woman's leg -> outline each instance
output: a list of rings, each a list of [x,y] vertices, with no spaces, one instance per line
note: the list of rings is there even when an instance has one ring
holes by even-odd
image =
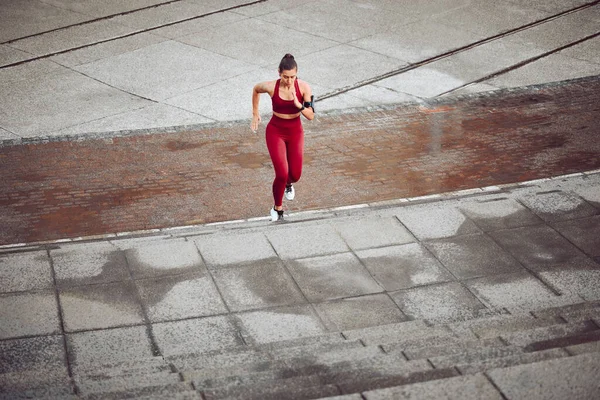
[[[279,129],[269,124],[266,131],[266,140],[267,146],[273,165],[275,172],[275,177],[272,188],[273,190],[274,204],[276,209],[281,209],[282,205],[285,188],[288,178],[288,162],[286,154],[286,144],[284,140],[277,131]]]
[[[304,145],[304,133],[300,128],[287,143],[287,156],[288,168],[289,170],[286,183],[291,184],[299,181],[302,173]]]

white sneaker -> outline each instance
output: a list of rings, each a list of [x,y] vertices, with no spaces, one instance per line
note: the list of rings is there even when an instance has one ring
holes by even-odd
[[[294,200],[295,196],[295,190],[292,184],[290,184],[286,186],[285,193],[285,197],[286,199],[291,201]]]
[[[283,214],[283,210],[279,211],[278,211],[273,208],[271,208],[270,213],[272,223],[280,220],[283,220],[284,216]]]

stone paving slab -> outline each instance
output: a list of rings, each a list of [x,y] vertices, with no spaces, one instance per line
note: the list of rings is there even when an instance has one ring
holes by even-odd
[[[560,80],[567,73],[574,78],[588,76],[596,74],[598,64],[563,56],[559,53],[553,54],[502,75],[487,81],[488,84],[501,88],[523,86],[540,84],[543,82],[548,82]]]
[[[240,93],[251,93],[257,82],[272,80],[273,70],[277,67],[256,67],[234,76],[175,96],[165,100],[166,104],[176,109],[189,111],[196,120],[191,119],[190,124],[195,124],[225,120],[245,120],[247,116],[252,114],[252,105],[250,101],[240,104],[239,99],[229,93],[230,87],[237,87]],[[259,111],[261,115],[269,114],[271,106],[270,98],[263,94],[259,103]],[[211,99],[210,104],[205,103],[207,98]],[[268,121],[265,116],[263,121]],[[160,126],[160,120],[156,123]]]
[[[417,23],[411,23],[407,25],[400,23],[388,31],[382,32],[353,41],[352,45],[368,50],[373,51],[411,63],[417,62],[468,44],[483,38],[483,36],[450,26],[439,20],[424,20]],[[460,6],[460,2],[446,2],[445,7],[454,8]],[[433,31],[440,33],[435,38],[428,34]],[[420,4],[416,7],[424,8],[428,5]],[[404,19],[409,13],[411,8],[403,15]]]
[[[65,351],[62,336],[39,336],[30,338],[4,340],[0,341],[0,373],[7,373],[38,370],[42,372],[47,369],[54,370],[66,369]]]
[[[530,314],[506,315],[493,316],[469,321],[459,322],[448,324],[450,329],[460,335],[466,330],[473,332],[480,338],[494,338],[506,333],[522,331],[534,328],[554,325],[564,322],[558,316],[553,314],[547,315],[542,314],[538,315],[534,310],[535,317]]]
[[[139,12],[115,17],[114,20],[119,23],[137,29],[145,29],[160,26],[166,23],[170,23],[202,15],[220,8],[215,6],[215,2],[188,1],[182,4],[168,2],[158,7],[153,7],[145,9]],[[227,0],[219,3],[224,8],[239,4],[244,2]]]
[[[0,32],[0,40],[3,41],[13,40],[21,36],[29,35],[43,30],[52,29],[58,26],[82,22],[90,18],[89,17],[70,10],[63,9],[44,3],[40,2],[21,4],[15,9],[14,4],[6,2],[1,5],[2,14],[10,17],[14,23],[9,26],[2,24],[3,28]]]
[[[196,34],[178,38],[181,42],[230,57],[251,64],[276,68],[283,54],[290,53],[299,59],[308,54],[314,53],[337,45],[339,43],[314,34],[300,32],[294,27],[275,24],[257,19],[250,18],[238,21],[234,24],[215,27],[204,30],[201,35]],[[295,37],[294,43],[286,42],[272,42],[271,38],[276,37],[291,36]],[[244,37],[245,41],[238,41],[238,37]],[[271,46],[265,47],[264,43],[270,42]]]
[[[378,334],[365,334],[361,340],[368,345],[379,345],[383,346],[387,345],[391,345],[396,349],[403,349],[402,351],[413,347],[417,348],[423,346],[423,343],[426,339],[430,345],[434,346],[448,343],[454,339],[456,339],[456,335],[444,327],[433,327],[420,334],[419,338],[415,339],[411,337],[404,337],[400,332],[396,333]]]
[[[62,388],[49,388],[35,389],[24,391],[12,391],[5,393],[0,393],[0,399],[5,400],[26,399],[37,398],[45,400],[75,400],[79,398],[79,397],[73,394],[73,390],[68,388]]]
[[[162,278],[153,278],[137,280],[135,284],[138,288],[142,303],[150,322],[159,322],[171,320],[200,317],[226,313],[228,309],[225,305],[214,282],[209,275],[195,272],[187,274],[171,276]]]
[[[565,294],[559,297],[554,293],[538,279],[525,271],[520,271],[512,273],[490,276],[471,280],[464,282],[468,287],[483,300],[492,307],[496,309],[505,309],[513,313],[519,313],[531,311],[537,308],[547,308],[570,304],[579,303],[582,299],[578,296],[574,294]]]
[[[588,354],[571,357],[544,361],[537,363],[517,366],[489,371],[487,374],[494,383],[507,397],[517,399],[532,399],[595,398],[600,391],[600,368],[596,354]],[[578,374],[565,374],[565,371],[577,369]]]
[[[428,242],[426,246],[457,279],[464,279],[511,272],[518,272],[522,270],[521,265],[510,255],[501,248],[492,240],[488,236],[481,234],[474,234],[455,237],[443,240]]]
[[[531,363],[539,362],[551,359],[562,358],[568,355],[563,349],[551,349],[533,353],[519,354],[495,358],[485,360],[480,362],[460,364],[455,366],[463,375],[474,374],[486,371],[495,368],[503,368]]]
[[[67,369],[63,366],[62,368],[46,369],[43,372],[38,370],[13,372],[0,374],[0,385],[2,388],[2,392],[17,391],[25,391],[33,389],[54,389],[63,388],[68,393],[72,393],[72,384]]]
[[[92,121],[61,129],[57,131],[57,135],[64,136],[69,136],[76,135],[82,131],[88,132],[129,131],[142,124],[149,129],[158,129],[166,124],[173,125],[180,124],[185,126],[211,123],[211,119],[182,109],[169,104],[165,104],[149,103],[134,110],[118,114],[113,114]]]
[[[600,340],[600,332],[596,331],[590,331],[576,334],[571,336],[561,337],[538,341],[527,346],[524,349],[529,352],[537,352],[562,347],[595,342]]]
[[[564,349],[571,355],[577,355],[591,353],[596,353],[600,352],[600,341],[594,341],[596,342],[585,343],[569,346]]]
[[[177,38],[200,34],[208,29],[237,22],[246,18],[248,18],[240,13],[245,9],[237,9],[239,10],[221,12],[205,16],[201,18],[193,19],[175,24],[166,26],[152,30],[152,34],[155,35],[171,39],[177,39]]]
[[[422,320],[413,320],[405,322],[371,327],[343,331],[343,335],[348,339],[366,339],[370,337],[378,337],[390,335],[405,335],[418,333],[423,334],[428,330],[429,326]]]
[[[170,399],[175,400],[203,400],[200,394],[196,391],[192,390],[187,391],[183,391],[174,393],[170,393],[167,391],[164,392],[168,394]],[[165,394],[160,394],[155,395],[145,395],[138,397],[141,400],[161,400]]]
[[[98,80],[106,82],[112,86],[140,97],[157,101],[165,100],[180,94],[218,81],[217,75],[222,79],[234,76],[253,68],[249,64],[176,41],[165,41],[148,46],[133,53],[123,54],[75,67],[77,71]],[[175,64],[169,61],[174,59],[179,61]],[[203,68],[196,68],[197,64],[202,64]]]
[[[213,267],[250,262],[272,258],[277,256],[275,252],[264,234],[257,232],[249,232],[235,235],[225,234],[202,235],[193,239],[208,267]]]
[[[393,291],[452,280],[452,277],[442,265],[422,244],[415,243],[405,245],[370,249],[357,251],[356,254],[378,283],[388,291]]]
[[[540,277],[546,282],[551,285],[563,294],[570,296],[578,296],[587,301],[594,301],[600,299],[600,290],[598,285],[600,282],[600,268],[598,263],[590,260],[584,260],[580,263],[570,268],[551,268],[539,273]]]
[[[348,247],[339,234],[329,225],[315,225],[311,226],[300,226],[292,231],[287,230],[283,235],[280,229],[269,230],[266,234],[273,247],[281,259],[296,259],[333,253],[348,251]]]
[[[146,327],[142,326],[134,326],[114,329],[74,333],[66,335],[69,352],[70,362],[77,365],[85,365],[85,366],[120,362],[128,360],[146,359],[152,356],[151,342],[148,336]]]
[[[145,387],[162,386],[181,382],[179,375],[170,371],[163,371],[159,372],[149,373],[140,376],[130,377],[124,376],[96,379],[87,379],[77,382],[79,388],[83,394],[96,393],[105,393],[111,391],[128,391],[136,388]]]
[[[92,44],[98,42],[113,39],[116,37],[131,33],[130,29],[112,20],[99,20],[81,25],[77,25],[43,34],[21,39],[11,42],[11,46],[35,56],[42,56]]]
[[[316,336],[326,331],[321,322],[315,314],[311,307],[307,306],[290,306],[268,310],[256,311],[236,315],[243,327],[245,340],[248,342],[261,344],[284,340],[295,339],[310,336]]]
[[[504,333],[500,336],[511,344],[517,346],[527,346],[537,342],[583,334],[595,331],[599,328],[591,321],[584,321],[565,324],[559,324],[551,326],[534,328],[523,332]]]
[[[600,311],[600,304],[599,300],[594,302],[583,302],[566,306],[550,308],[533,312],[533,315],[538,318],[553,318],[560,317],[570,322],[572,318],[581,320],[589,317]]]
[[[228,316],[214,316],[204,318],[184,320],[173,322],[154,323],[152,327],[154,336],[157,344],[160,349],[162,354],[166,356],[170,355],[194,352],[200,353],[219,349],[234,348],[242,345],[242,340],[232,318]]]
[[[53,282],[49,260],[45,251],[36,251],[32,252],[9,254],[0,256],[0,291],[4,293],[32,290],[49,289],[53,286]]]
[[[262,399],[275,400],[283,397],[289,398],[291,389],[293,394],[291,398],[293,399],[314,398],[324,396],[336,395],[339,394],[338,388],[334,385],[305,386],[301,384],[297,387],[283,383],[275,387],[258,387],[255,391],[244,389],[238,389],[206,391],[205,397],[210,400],[222,398],[237,399],[241,400],[250,399],[254,399],[258,400]]]
[[[338,384],[342,392],[345,393],[362,392],[372,390],[411,384],[422,382],[431,381],[439,379],[444,379],[455,376],[458,374],[456,370],[452,369],[437,369],[431,370],[421,371],[393,376],[367,378],[363,380],[349,380]]]
[[[503,357],[513,356],[523,353],[523,351],[520,347],[506,346],[501,347],[493,346],[488,348],[484,347],[473,349],[466,349],[462,352],[457,354],[429,357],[428,358],[435,368],[450,368],[458,364],[467,364],[484,362],[488,360]]]
[[[132,282],[117,282],[117,283],[83,286],[61,290],[59,295],[63,314],[64,327],[66,331],[71,332],[85,330],[102,329],[127,325],[142,324],[144,320],[141,305],[136,295],[135,287]]]
[[[365,218],[361,219],[353,218],[352,219],[336,221],[334,225],[336,229],[351,249],[356,251],[369,248],[396,245],[413,242],[414,238],[407,229],[403,227],[396,218]]]
[[[106,374],[106,376],[110,376],[113,374],[126,374],[130,371],[133,375],[137,371],[141,371],[145,369],[152,371],[164,370],[162,369],[168,365],[162,356],[153,356],[155,357],[137,358],[129,360],[113,361],[115,362],[92,364],[78,364],[72,365],[73,375],[90,376],[94,376],[98,374]]]
[[[473,222],[469,220],[456,209],[452,207],[447,207],[443,204],[439,205],[409,206],[398,210],[397,216],[400,220],[418,239],[423,240],[447,237],[451,236],[476,233],[480,231]]]
[[[447,24],[472,32],[481,34],[486,36],[493,32],[498,32],[505,31],[525,23],[533,21],[549,16],[550,12],[534,9],[528,5],[516,4],[512,2],[504,7],[496,3],[484,2],[475,4],[464,8],[456,9],[437,17],[438,20],[442,20]]]
[[[583,199],[568,193],[559,192],[560,193],[537,193],[534,195],[524,196],[520,199],[527,207],[547,222],[589,217],[598,214],[598,211],[583,200]]]
[[[131,248],[125,251],[125,255],[129,266],[135,278],[160,276],[176,274],[186,272],[202,272],[207,270],[195,245],[190,242],[179,240],[171,240],[158,243],[151,243]]]
[[[57,313],[56,297],[54,293],[49,291],[43,291],[41,292],[8,294],[0,295],[0,319],[2,323],[0,326],[0,339],[6,339],[26,336],[47,335],[58,333],[60,332],[60,322]]]
[[[268,259],[266,260],[247,263],[240,267],[233,267],[215,270],[212,275],[229,310],[234,311],[242,311],[254,309],[299,304],[305,303],[306,299],[280,261],[276,259]],[[239,255],[248,253],[235,253]]]
[[[486,232],[496,230],[513,228],[531,225],[536,225],[542,223],[542,220],[516,200],[500,197],[480,201],[470,202],[460,206],[460,210],[469,218],[481,229]]]
[[[418,319],[424,319],[437,322],[446,322],[476,318],[491,312],[469,290],[457,282],[449,282],[440,284],[397,291],[390,294],[393,299],[404,313],[411,318]]]
[[[2,123],[3,128],[12,132],[19,132],[22,137],[40,136],[50,131],[58,130],[105,116],[116,108],[121,112],[134,110],[150,103],[146,100],[106,85],[102,84],[95,80],[45,60],[34,62],[48,72],[28,68],[25,75],[20,70],[21,77],[31,79],[14,81],[0,89],[1,96],[12,100],[8,103],[3,103],[3,107],[8,117]],[[25,121],[18,115],[22,112],[38,115],[37,119]],[[0,70],[0,76],[3,80],[12,70]],[[62,72],[58,74],[52,72],[57,70]],[[39,114],[40,108],[46,111]],[[88,93],[95,93],[91,98]]]
[[[500,231],[490,232],[490,236],[505,250],[512,254],[516,259],[526,266],[535,270],[559,267],[567,267],[578,264],[585,260],[585,255],[576,247],[557,232],[548,226],[540,225],[541,226],[526,227]]]
[[[478,348],[507,347],[499,338],[475,340],[464,338],[459,338],[450,336],[441,341],[432,341],[429,346],[425,340],[413,348],[412,346],[396,346],[395,344],[389,345],[383,345],[384,350],[397,351],[401,349],[409,360],[421,359],[433,357],[451,356],[456,355],[468,350]]]
[[[109,243],[101,242],[90,244],[84,247],[76,245],[65,245],[55,250],[51,250],[50,254],[56,279],[59,286],[75,286],[87,284],[118,282],[128,279],[130,275],[127,265],[125,254],[117,248]]]
[[[406,320],[405,316],[391,299],[386,294],[376,294],[343,299],[335,301],[320,303],[314,305],[315,309],[319,315],[327,329],[331,331],[342,331],[372,326],[401,322]]]
[[[474,375],[455,377],[440,380],[378,390],[370,391],[363,393],[363,397],[368,400],[380,400],[392,398],[397,399],[411,399],[415,398],[424,399],[479,399],[483,398],[501,400],[502,396],[488,380],[482,374]]]
[[[555,229],[588,255],[594,257],[600,256],[600,241],[599,237],[600,227],[600,215],[596,215],[590,217],[560,222],[552,225]]]
[[[311,302],[316,302],[383,292],[383,288],[376,282],[354,254],[350,253],[340,253],[340,254],[289,261],[287,265],[292,276],[306,297]]]
[[[147,397],[153,400],[163,399],[166,397],[177,399],[179,398],[180,393],[183,393],[183,399],[187,399],[190,393],[193,388],[190,383],[183,382],[169,384],[134,388],[128,390],[118,391],[113,391],[101,393],[90,393],[85,395],[85,400],[100,400],[108,398],[122,399],[123,398],[142,398]],[[198,397],[190,397],[193,399]]]

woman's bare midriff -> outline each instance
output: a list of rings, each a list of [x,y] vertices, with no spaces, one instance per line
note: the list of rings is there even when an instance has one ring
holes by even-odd
[[[285,119],[293,119],[299,117],[301,113],[299,112],[295,114],[283,114],[275,112],[273,112],[274,115],[280,118]]]

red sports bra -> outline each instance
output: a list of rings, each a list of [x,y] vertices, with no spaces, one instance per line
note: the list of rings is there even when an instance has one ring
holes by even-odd
[[[282,99],[279,95],[280,79],[276,81],[274,92],[272,98],[272,103],[273,111],[282,114],[295,114],[301,111],[294,105],[294,100],[286,100]],[[298,80],[296,79],[294,83],[298,99],[302,104],[303,98],[298,85]]]

